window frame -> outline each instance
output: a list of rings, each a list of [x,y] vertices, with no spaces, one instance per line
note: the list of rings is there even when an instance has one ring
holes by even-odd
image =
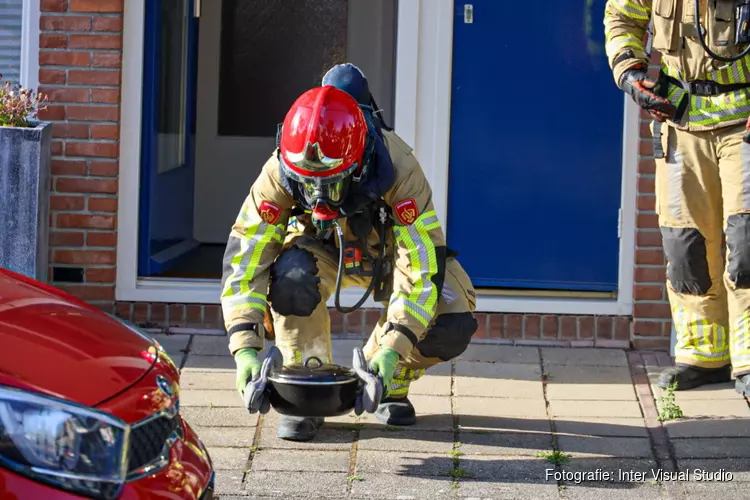
[[[23,0],[22,15],[22,28],[20,72],[21,85],[25,88],[30,89],[37,93],[39,84],[39,49],[40,27],[40,0]]]

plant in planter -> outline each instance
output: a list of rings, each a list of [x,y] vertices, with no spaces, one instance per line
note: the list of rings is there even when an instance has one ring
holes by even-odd
[[[50,123],[37,121],[36,114],[47,107],[47,96],[2,80],[0,74],[0,266],[42,281],[47,281],[50,177],[52,132]]]

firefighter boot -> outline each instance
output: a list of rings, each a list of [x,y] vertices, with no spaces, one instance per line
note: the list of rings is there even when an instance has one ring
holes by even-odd
[[[692,389],[703,385],[724,383],[731,381],[731,365],[719,368],[704,368],[682,364],[678,364],[674,367],[663,370],[657,385],[662,389],[667,389],[676,382],[675,391]]]
[[[410,426],[416,424],[416,416],[414,407],[407,397],[401,397],[397,398],[391,397],[386,397],[380,404],[374,414],[379,421],[385,425],[402,426]]]
[[[414,407],[408,398],[408,394],[411,383],[421,378],[425,372],[425,368],[415,369],[410,369],[399,363],[396,368],[387,393],[374,414],[379,421],[385,425],[402,426],[410,426],[416,424],[416,416]]]
[[[318,429],[323,425],[325,419],[317,417],[300,417],[280,415],[277,432],[277,436],[281,439],[293,441],[309,441],[313,439],[317,433]]]
[[[745,374],[737,377],[737,379],[735,383],[735,387],[736,391],[746,397],[750,396],[750,374]]]

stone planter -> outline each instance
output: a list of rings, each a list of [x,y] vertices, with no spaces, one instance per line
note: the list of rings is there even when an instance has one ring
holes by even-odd
[[[49,204],[51,177],[51,155],[52,125],[46,122],[32,122],[33,127],[0,127],[0,266],[41,281],[47,281],[48,265]]]

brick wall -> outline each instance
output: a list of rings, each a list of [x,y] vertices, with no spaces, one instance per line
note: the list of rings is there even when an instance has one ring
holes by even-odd
[[[52,104],[39,118],[53,122],[52,168],[50,276],[53,284],[108,310],[112,310],[114,298],[118,160],[123,0],[41,0],[39,90],[49,95]]]
[[[123,0],[41,0],[40,69],[40,91],[49,94],[53,103],[40,117],[54,123],[50,274],[53,284],[120,316],[143,326],[162,328],[222,328],[220,308],[216,305],[114,303],[116,249],[118,153]],[[479,327],[476,340],[517,344],[541,342],[560,345],[622,347],[631,341],[636,348],[666,349],[669,345],[670,321],[664,286],[664,261],[654,208],[654,162],[647,115],[642,114],[639,153],[635,284],[634,289],[636,303],[633,317],[531,315],[478,313]],[[380,311],[361,310],[344,317],[332,309],[332,331],[337,334],[368,335]]]
[[[590,316],[476,313],[479,327],[474,339],[479,342],[502,343],[512,345],[530,345],[539,344],[578,347],[606,347],[629,348],[631,334],[631,318],[623,316]],[[179,332],[183,329],[223,329],[220,306],[216,305],[146,303],[118,302],[116,309],[116,314],[143,327]],[[366,337],[371,333],[379,318],[381,310],[363,309],[344,315],[330,308],[332,334],[360,337]]]
[[[647,349],[669,349],[671,330],[670,310],[665,288],[666,272],[665,261],[655,208],[655,168],[653,143],[649,127],[652,118],[645,112],[641,112],[640,118],[641,122],[637,187],[636,248],[636,258],[634,280],[633,342],[635,347]],[[657,75],[660,59],[658,53],[653,53],[650,71],[653,77]]]

